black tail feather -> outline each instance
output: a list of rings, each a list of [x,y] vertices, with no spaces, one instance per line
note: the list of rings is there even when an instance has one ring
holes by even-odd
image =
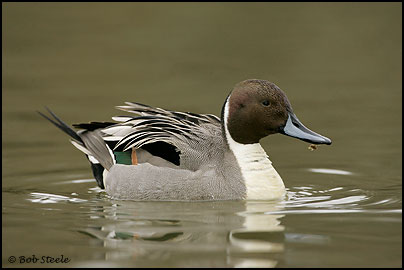
[[[85,147],[86,147],[84,141],[86,139],[82,139],[72,128],[59,118],[56,114],[52,112],[49,108],[45,107],[51,116],[51,117],[46,115],[43,113],[39,111],[37,111],[40,115],[49,121],[54,125],[60,129],[67,134],[76,141],[80,143]],[[91,165],[92,171],[95,178],[99,187],[103,189],[105,188],[103,182],[103,175],[104,167],[100,164],[96,163],[96,164],[93,163],[89,160],[89,161]],[[88,160],[89,158],[87,154],[86,156]]]
[[[37,112],[43,117],[49,121],[64,132],[74,139],[82,143],[84,142],[82,140],[76,132],[58,117],[48,108],[45,105],[46,110],[52,115],[55,120],[54,120],[50,118],[44,114],[38,111]]]

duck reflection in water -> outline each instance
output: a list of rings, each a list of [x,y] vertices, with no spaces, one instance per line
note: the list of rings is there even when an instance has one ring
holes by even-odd
[[[116,201],[110,206],[93,207],[91,218],[100,220],[103,225],[97,228],[93,227],[80,230],[80,232],[99,240],[93,243],[97,245],[101,245],[107,248],[103,259],[112,262],[119,259],[120,265],[124,261],[130,266],[145,265],[158,267],[163,265],[153,265],[157,258],[161,264],[168,260],[175,260],[170,262],[179,267],[194,267],[207,266],[236,267],[275,267],[277,263],[275,257],[284,251],[284,228],[281,224],[282,215],[278,214],[274,215],[269,213],[282,210],[282,206],[276,201],[272,202],[232,201],[202,202],[144,202]],[[182,256],[184,252],[190,253],[189,259]]]

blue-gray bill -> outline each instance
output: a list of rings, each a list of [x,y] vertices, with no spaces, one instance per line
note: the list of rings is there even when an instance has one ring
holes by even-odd
[[[328,138],[312,131],[303,125],[298,119],[295,114],[291,113],[289,113],[288,119],[284,127],[282,128],[280,133],[314,144],[325,144],[329,145],[333,142]]]

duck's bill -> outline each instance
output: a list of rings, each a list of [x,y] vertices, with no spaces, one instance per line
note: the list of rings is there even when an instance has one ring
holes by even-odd
[[[326,137],[312,131],[303,125],[293,113],[289,113],[288,119],[285,126],[282,128],[280,133],[314,144],[325,144],[329,145],[332,143],[330,139]]]

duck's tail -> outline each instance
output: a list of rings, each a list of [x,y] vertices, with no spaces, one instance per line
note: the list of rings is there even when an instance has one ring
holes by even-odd
[[[38,111],[39,114],[71,137],[71,143],[77,148],[84,153],[85,153],[90,162],[93,174],[100,188],[105,188],[103,178],[104,169],[108,171],[113,166],[114,162],[113,153],[104,141],[100,133],[100,130],[98,129],[90,131],[88,130],[84,130],[77,132],[75,131],[58,117],[49,109],[45,107],[51,116],[49,117],[42,113]]]

